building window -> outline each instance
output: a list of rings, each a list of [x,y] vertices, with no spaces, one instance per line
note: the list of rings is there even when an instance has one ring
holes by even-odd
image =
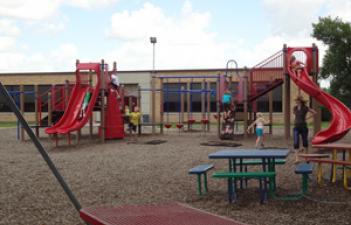
[[[48,99],[48,93],[52,86],[53,85],[39,85],[38,88],[38,92],[39,92],[38,94],[41,99],[41,103],[43,103],[39,106],[37,107],[41,107],[41,111],[44,112],[48,112],[48,103],[47,105]]]
[[[272,90],[273,94],[273,112],[282,112],[282,86],[280,86]],[[257,111],[260,112],[269,112],[269,97],[268,93],[259,98],[257,101]]]
[[[163,86],[163,111],[166,112],[180,112],[181,110],[181,99],[183,94],[184,102],[184,112],[188,111],[187,110],[187,94],[185,92],[182,92],[182,88],[184,90],[188,89],[186,83],[164,83]]]
[[[9,93],[10,95],[13,99],[18,107],[20,106],[20,98],[19,89],[19,85],[5,85],[5,87]],[[5,99],[1,94],[0,96],[0,112],[11,112],[11,110],[8,106],[5,101]]]
[[[202,92],[205,96],[205,113],[207,110],[208,101],[207,92],[208,94],[207,87],[207,83],[206,81],[204,90],[202,90],[202,83],[197,82],[195,83],[190,83],[189,91],[186,83],[164,83],[163,88],[164,92],[163,93],[163,108],[164,112],[181,112],[181,99],[183,94],[184,102],[184,112],[187,112],[188,108],[188,92],[190,96],[190,107],[189,112],[201,113],[201,106]],[[211,81],[210,86],[211,91],[210,94],[210,108],[211,112],[216,112],[216,106],[217,108],[216,99],[216,83]]]

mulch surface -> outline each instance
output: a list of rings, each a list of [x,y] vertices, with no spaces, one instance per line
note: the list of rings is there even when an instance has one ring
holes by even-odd
[[[340,170],[338,174],[338,182],[334,184],[329,183],[330,165],[325,168],[325,180],[322,186],[317,185],[315,175],[311,176],[308,197],[298,201],[285,201],[269,199],[266,204],[259,204],[258,181],[250,180],[248,189],[239,190],[238,201],[232,204],[227,202],[227,183],[223,180],[213,180],[210,173],[227,168],[227,160],[208,160],[208,154],[227,147],[209,146],[202,146],[201,143],[218,140],[214,134],[188,133],[168,132],[162,137],[144,136],[137,138],[136,142],[144,144],[128,144],[134,137],[127,136],[124,140],[111,140],[101,145],[98,139],[89,140],[86,129],[79,145],[67,147],[67,140],[61,139],[59,148],[43,134],[41,140],[44,146],[83,207],[110,205],[180,202],[251,225],[270,225],[277,224],[288,225],[309,224],[328,225],[333,224],[342,225],[351,224],[351,192],[343,189]],[[82,221],[60,186],[35,148],[31,141],[21,142],[16,140],[16,128],[0,129],[0,225],[84,225]],[[294,156],[290,154],[285,165],[277,165],[277,180],[278,194],[297,193],[300,188],[301,177],[294,173]],[[216,168],[209,173],[209,192],[201,197],[196,194],[197,181],[195,176],[188,175],[188,170],[197,165],[211,162]],[[266,135],[266,146],[291,148],[293,143],[284,141],[283,134],[270,137]],[[234,141],[243,145],[239,148],[253,148],[255,137]],[[156,139],[168,141],[162,144],[154,145],[145,143]],[[342,142],[351,142],[350,134]]]
[[[204,142],[199,145],[206,146],[215,146],[232,147],[237,147],[242,146],[242,144],[234,142],[228,141],[207,141],[209,142]]]

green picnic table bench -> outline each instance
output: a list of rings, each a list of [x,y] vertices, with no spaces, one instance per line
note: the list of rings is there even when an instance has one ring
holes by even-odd
[[[267,189],[267,185],[263,185],[267,182],[267,178],[275,178],[276,174],[275,172],[264,171],[258,172],[238,172],[225,171],[221,172],[215,172],[213,175],[214,178],[225,179],[234,179],[236,178],[243,179],[241,178],[248,179],[254,178],[259,180],[260,200],[261,203],[264,203],[267,198],[267,193],[268,193]],[[228,185],[228,194],[233,192],[233,196],[235,200],[237,197],[236,191],[235,189],[235,185]],[[269,186],[269,192],[273,192],[273,187],[274,185],[270,183]],[[275,179],[270,179],[273,180]]]

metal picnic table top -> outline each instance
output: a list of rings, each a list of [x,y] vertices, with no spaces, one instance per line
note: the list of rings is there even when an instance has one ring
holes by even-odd
[[[239,158],[286,158],[290,151],[286,148],[276,149],[277,148],[273,149],[267,149],[263,150],[251,149],[226,149],[217,151],[217,152],[211,153],[207,156],[211,159],[218,159]]]

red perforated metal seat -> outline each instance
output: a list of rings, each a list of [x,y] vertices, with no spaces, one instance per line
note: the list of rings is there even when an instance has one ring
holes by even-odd
[[[195,122],[195,120],[193,119],[189,119],[188,122],[188,124],[194,124]]]
[[[165,126],[164,124],[165,128],[169,129],[170,128],[172,127],[172,124],[165,124]]]
[[[209,120],[207,119],[203,119],[201,120],[202,124],[208,124],[209,122]]]
[[[178,203],[166,203],[162,204],[131,205],[126,205],[114,207],[107,207],[85,208],[80,211],[80,215],[83,220],[92,225],[243,225],[245,224],[230,219],[190,207],[190,206]]]
[[[181,129],[183,126],[183,124],[178,124],[175,126],[179,129]]]

